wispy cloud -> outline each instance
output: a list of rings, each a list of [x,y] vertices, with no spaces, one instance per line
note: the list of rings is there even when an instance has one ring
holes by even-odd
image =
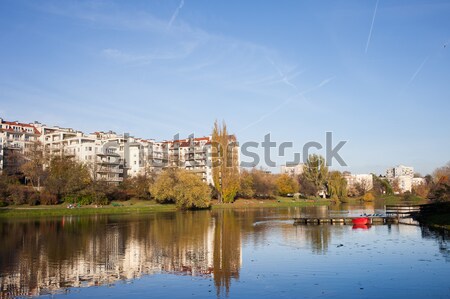
[[[374,11],[373,15],[370,29],[366,44],[365,51],[365,53],[367,53],[370,43],[373,29],[376,16],[377,12],[377,11],[379,0],[377,0]]]
[[[429,58],[429,56],[425,57],[425,58],[420,65],[413,74],[410,79],[408,83],[409,84],[411,84],[415,79],[427,62]]]
[[[184,5],[184,0],[181,0],[180,4],[179,5],[176,9],[171,18],[168,24],[167,29],[170,29],[173,23],[176,19],[178,15],[180,10],[181,10]]]

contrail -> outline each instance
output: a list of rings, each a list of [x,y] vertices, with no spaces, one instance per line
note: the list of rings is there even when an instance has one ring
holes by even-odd
[[[305,91],[303,91],[299,92],[292,96],[286,99],[286,100],[269,112],[261,116],[255,121],[249,124],[237,132],[239,133],[261,122],[268,117],[272,115],[288,104],[293,100],[298,97],[301,97],[306,103],[310,104],[309,101],[303,96],[324,86],[334,79],[335,77],[334,75],[333,77],[327,78],[323,80],[317,85]]]
[[[429,58],[429,56],[427,56],[420,65],[410,79],[408,83],[409,84],[410,84],[414,81],[416,77],[420,72],[428,60]]]
[[[281,81],[285,83],[287,85],[294,88],[297,92],[299,90],[297,86],[291,82],[290,81],[286,75],[282,72],[280,68],[278,68],[276,64],[268,57],[265,58],[273,65],[273,66],[277,71],[279,74],[281,78]]]
[[[371,38],[373,28],[378,6],[379,0],[377,0],[373,15],[372,21],[368,37],[365,50],[365,53],[367,53]]]
[[[173,25],[172,24],[175,20],[176,19],[179,12],[184,5],[184,0],[181,0],[180,4],[179,5],[176,9],[171,18],[168,24],[168,25],[167,29],[171,29],[169,28]]]

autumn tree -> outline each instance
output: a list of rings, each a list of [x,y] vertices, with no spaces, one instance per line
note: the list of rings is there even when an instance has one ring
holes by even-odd
[[[285,196],[289,194],[293,194],[298,192],[299,190],[299,185],[297,181],[292,177],[287,174],[280,174],[276,179],[276,183],[278,194],[282,196]]]
[[[238,156],[239,154],[235,136],[229,134],[225,122],[220,125],[216,120],[212,134],[212,146],[211,150],[212,166],[212,175],[215,189],[217,190],[218,198],[219,202],[224,202],[228,203],[233,202],[239,189],[239,173]]]
[[[251,198],[253,197],[255,193],[253,177],[251,173],[247,170],[242,170],[240,174],[240,187],[238,192],[238,196],[244,198]]]
[[[337,171],[332,171],[328,174],[327,185],[327,191],[331,198],[344,199],[347,195],[347,183],[346,179],[342,176],[341,172]]]
[[[424,199],[428,198],[428,195],[430,191],[430,187],[426,182],[416,185],[412,186],[412,193]]]
[[[83,164],[74,160],[70,157],[64,156],[56,156],[51,159],[48,168],[48,175],[45,183],[45,187],[47,191],[61,199],[68,195],[73,195],[83,190],[91,183],[91,179],[88,168]]]
[[[196,174],[183,170],[178,172],[178,178],[177,184],[173,187],[176,195],[176,203],[177,207],[184,210],[191,209],[202,209],[210,207],[211,192],[207,184],[202,181]]]
[[[303,178],[309,182],[314,186],[317,191],[319,191],[323,188],[327,178],[328,172],[328,168],[326,165],[325,160],[322,156],[315,154],[310,154],[308,159],[304,166]]]
[[[255,197],[264,198],[270,198],[276,195],[277,189],[276,181],[274,175],[262,169],[252,169],[251,174],[253,181],[253,185]]]
[[[210,200],[211,196],[209,187],[196,174],[180,169],[171,168],[162,172],[151,187],[150,190],[156,201],[160,203],[174,203],[181,209],[189,209],[208,208],[210,205]]]
[[[429,197],[435,201],[450,201],[450,161],[444,166],[436,169],[433,173],[433,181],[431,187],[430,194],[429,192]]]
[[[24,157],[25,163],[21,166],[21,170],[25,176],[33,186],[40,190],[41,182],[43,181],[45,174],[44,165],[46,161],[44,157],[44,152],[43,147],[41,142],[37,141],[32,143],[29,149],[25,152]]]
[[[397,194],[398,194],[402,193],[402,189],[400,187],[400,183],[398,178],[394,178],[396,179],[392,180],[392,184],[391,184],[393,192]]]
[[[168,168],[161,173],[157,178],[154,184],[150,188],[150,192],[155,199],[159,203],[175,203],[176,199],[176,193],[174,187],[176,184],[178,179],[177,176],[177,169],[173,168]]]
[[[150,190],[151,186],[155,183],[156,178],[156,174],[153,170],[152,172],[144,172],[143,174],[139,174],[135,176],[125,179],[121,185],[119,186],[121,190],[126,193],[130,197],[145,200],[151,199],[151,195]]]

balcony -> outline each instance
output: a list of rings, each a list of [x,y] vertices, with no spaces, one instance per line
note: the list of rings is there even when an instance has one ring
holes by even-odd
[[[111,161],[99,160],[101,161],[96,161],[97,164],[102,165],[118,165],[122,164],[118,161]]]
[[[119,168],[113,168],[101,167],[95,171],[98,173],[110,173],[121,174],[123,173],[123,169]]]

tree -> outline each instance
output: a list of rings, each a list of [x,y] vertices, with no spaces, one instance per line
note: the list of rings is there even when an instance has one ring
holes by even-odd
[[[287,196],[285,195],[290,194],[297,193],[299,190],[299,185],[297,181],[292,177],[287,174],[280,174],[276,179],[276,184],[278,193],[282,196]]]
[[[151,199],[151,195],[150,190],[151,186],[155,183],[156,175],[154,172],[146,172],[143,174],[139,174],[136,176],[127,179],[123,181],[123,182],[119,187],[119,189],[123,190],[128,196],[140,199],[147,200]]]
[[[255,193],[253,177],[251,173],[250,172],[246,170],[242,170],[240,174],[240,187],[238,192],[238,196],[244,198],[251,198],[253,197]]]
[[[419,185],[412,186],[412,193],[424,199],[428,198],[428,195],[430,191],[430,188],[428,184],[424,183],[420,183]]]
[[[440,181],[442,181],[442,178],[450,178],[450,162],[447,163],[447,164],[443,166],[436,169],[435,170],[433,173],[433,180],[436,184],[437,183]]]
[[[227,202],[225,203],[233,202],[239,189],[239,180],[238,149],[236,145],[236,137],[233,135],[229,135],[227,129],[226,125],[224,121],[221,127],[216,120],[212,134],[212,146],[211,150],[212,156],[212,173],[214,185],[217,191],[219,202]]]
[[[156,180],[156,181],[150,189],[150,191],[158,203],[174,203],[181,209],[189,209],[208,208],[210,205],[210,200],[211,196],[209,187],[195,174],[181,169],[170,168],[162,172]]]
[[[363,199],[364,201],[369,202],[373,201],[375,199],[374,195],[370,192],[369,192],[365,194],[364,193]]]
[[[24,154],[25,162],[21,167],[21,169],[27,179],[31,182],[32,186],[40,190],[41,182],[43,181],[45,174],[44,166],[45,162],[43,147],[41,142],[37,141],[32,143],[30,149]]]
[[[319,190],[318,189],[313,182],[309,181],[306,177],[304,173],[303,172],[300,176],[299,174],[298,180],[300,187],[302,193],[309,196],[316,196]]]
[[[272,174],[267,172],[262,169],[252,169],[251,174],[253,181],[253,189],[255,190],[254,195],[259,198],[270,198],[276,195],[277,189],[275,178]]]
[[[177,207],[184,210],[189,209],[202,209],[210,207],[210,203],[211,195],[208,185],[203,182],[196,174],[185,171],[178,171],[178,181],[174,188],[176,199],[176,203]]]
[[[312,183],[317,191],[316,192],[321,190],[324,186],[328,173],[328,168],[326,165],[325,160],[322,156],[314,154],[310,154],[308,159],[304,166],[303,178],[307,181]]]
[[[395,178],[392,182],[391,187],[392,185],[392,189],[395,194],[399,194],[403,192],[402,191],[400,187],[399,179],[397,178]]]
[[[154,184],[150,188],[150,192],[155,199],[159,203],[175,203],[176,199],[176,193],[174,187],[176,184],[178,179],[177,176],[177,169],[173,168],[170,168],[163,171],[157,178]]]
[[[373,192],[377,195],[387,194],[388,195],[393,194],[393,190],[388,180],[382,177],[379,177],[375,175],[371,175],[373,176]]]
[[[45,189],[52,194],[57,196],[59,200],[68,195],[74,195],[83,190],[91,183],[91,178],[87,167],[71,158],[66,156],[57,156],[52,158],[51,158],[48,169],[48,175],[45,184]]]
[[[331,198],[344,199],[347,195],[347,182],[346,180],[339,171],[333,171],[329,173],[327,183],[327,191]]]

